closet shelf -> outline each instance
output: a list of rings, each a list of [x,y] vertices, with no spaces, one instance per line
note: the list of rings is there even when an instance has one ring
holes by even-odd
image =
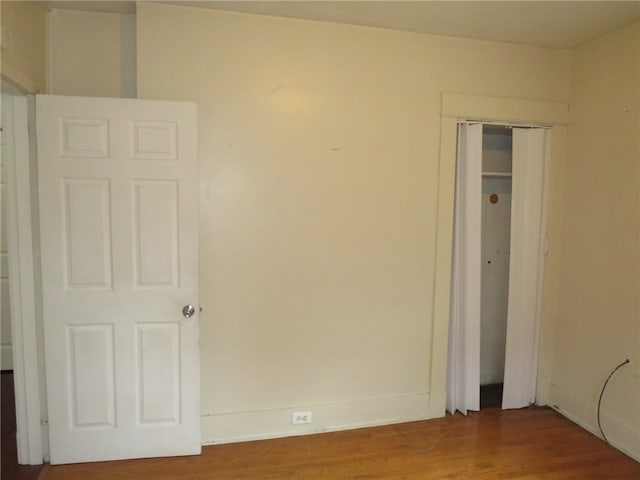
[[[494,177],[507,178],[511,178],[513,173],[509,172],[501,172],[487,171],[483,171],[482,174],[483,177]]]

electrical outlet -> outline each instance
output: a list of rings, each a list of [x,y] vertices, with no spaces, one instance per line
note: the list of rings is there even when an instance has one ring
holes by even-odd
[[[295,425],[298,424],[308,424],[312,422],[312,412],[310,411],[305,411],[301,412],[293,412],[292,415],[291,423]]]

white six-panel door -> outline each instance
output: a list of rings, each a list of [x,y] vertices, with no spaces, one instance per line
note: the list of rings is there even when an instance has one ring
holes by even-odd
[[[36,97],[38,170],[45,354],[51,463],[64,463],[157,456],[196,454],[200,452],[198,317],[198,272],[196,106],[191,103],[120,99],[43,96]],[[196,313],[188,319],[183,314],[183,306],[192,304]]]

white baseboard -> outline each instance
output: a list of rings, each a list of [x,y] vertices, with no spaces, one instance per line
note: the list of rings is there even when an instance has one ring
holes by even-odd
[[[429,419],[444,415],[444,409],[441,414],[437,404],[430,407],[430,394],[425,394],[385,398],[379,398],[320,405],[307,405],[271,410],[203,415],[201,424],[202,428],[202,445],[208,445],[267,439],[336,431]],[[298,411],[312,411],[312,424],[291,425],[291,413]]]
[[[548,405],[555,410],[597,437],[602,438],[597,425],[597,403],[593,403],[585,398],[556,385],[551,383],[548,390],[549,394]],[[611,445],[636,460],[640,462],[640,431],[630,425],[626,424],[615,418],[603,410],[601,414],[601,422],[606,435]]]
[[[0,349],[0,369],[4,371],[5,370],[13,370],[13,352],[12,345],[2,345]]]

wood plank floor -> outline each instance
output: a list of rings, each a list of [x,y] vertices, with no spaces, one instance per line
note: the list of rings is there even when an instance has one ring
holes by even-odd
[[[556,479],[604,480],[640,480],[640,464],[611,447],[549,409],[531,408],[517,411],[485,410],[465,418],[459,414],[439,419],[348,431],[279,439],[204,447],[202,456],[81,464],[49,467],[43,477],[47,480],[151,479],[156,480],[234,480],[240,479],[273,480],[299,479],[364,480],[368,479],[387,480],[457,479],[466,480],[512,479],[527,480]]]

